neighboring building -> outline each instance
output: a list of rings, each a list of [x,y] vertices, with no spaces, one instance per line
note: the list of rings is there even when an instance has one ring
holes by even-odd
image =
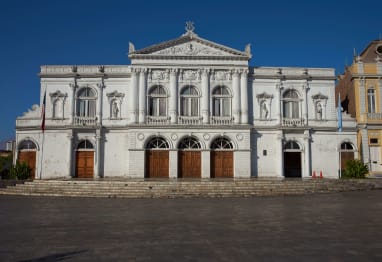
[[[322,172],[325,177],[338,177],[340,152],[357,156],[355,120],[344,119],[342,133],[337,133],[337,113],[334,94],[335,82],[334,69],[308,68],[249,67],[251,52],[249,44],[243,52],[201,38],[194,33],[192,24],[187,24],[187,32],[178,38],[138,50],[130,42],[129,51],[130,65],[80,66],[42,66],[40,74],[41,82],[41,106],[46,93],[45,133],[40,130],[41,120],[40,106],[34,105],[30,111],[17,119],[16,130],[17,158],[27,160],[35,171],[34,176],[38,178],[69,177],[111,177],[116,176],[139,177],[194,177],[198,178],[267,176],[280,177],[310,177],[313,171]]]
[[[368,164],[371,175],[372,173],[382,173],[381,141],[382,135],[382,44],[382,40],[375,40],[370,43],[360,55],[355,55],[353,64],[345,68],[345,72],[340,77],[336,89],[336,94],[340,93],[341,98],[341,102],[343,109],[356,118],[357,124],[357,132],[359,155],[363,162]]]
[[[5,149],[7,151],[13,151],[14,147],[15,140],[14,142],[14,140],[10,140],[6,142]]]

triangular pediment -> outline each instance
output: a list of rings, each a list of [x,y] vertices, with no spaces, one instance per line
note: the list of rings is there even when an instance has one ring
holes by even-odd
[[[238,58],[248,60],[251,58],[250,50],[249,45],[244,52],[227,47],[204,39],[199,37],[195,34],[191,34],[186,34],[178,38],[151,46],[143,49],[137,50],[131,49],[129,53],[129,58],[152,57],[194,57],[198,58],[205,57],[225,57]]]

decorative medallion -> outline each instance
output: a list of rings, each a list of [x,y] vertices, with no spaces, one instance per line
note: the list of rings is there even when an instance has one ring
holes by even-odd
[[[208,141],[210,139],[210,135],[208,133],[204,133],[206,134],[203,134],[203,137],[205,141]]]
[[[143,133],[139,133],[137,136],[140,141],[144,140],[145,137]]]
[[[171,135],[171,139],[174,141],[178,139],[178,135],[174,133],[172,134]]]
[[[244,137],[242,134],[237,134],[236,137],[238,141],[242,141]]]

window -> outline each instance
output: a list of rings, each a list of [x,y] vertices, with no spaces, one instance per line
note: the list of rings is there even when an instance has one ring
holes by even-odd
[[[91,88],[87,87],[88,88],[82,88],[78,93],[77,98],[77,102],[76,115],[80,117],[89,117],[94,118],[96,114],[96,97],[94,92]]]
[[[179,145],[179,149],[200,149],[201,147],[200,143],[195,138],[191,137],[186,137],[181,141]]]
[[[375,103],[375,90],[373,88],[369,88],[368,91],[368,113],[374,113],[376,112]]]
[[[232,144],[227,138],[223,137],[219,137],[213,141],[211,145],[211,149],[216,150],[231,150],[233,149],[233,145]]]
[[[169,148],[169,146],[166,140],[161,137],[154,137],[148,142],[146,148],[149,149],[164,149]]]
[[[231,116],[231,96],[227,88],[223,86],[219,86],[214,89],[214,90],[212,94],[212,111],[213,116]]]
[[[167,103],[167,95],[164,88],[160,86],[154,86],[149,93],[149,102],[148,115],[153,116],[166,116],[167,114],[167,109],[166,111]]]
[[[84,140],[82,141],[78,144],[77,149],[79,150],[94,149],[94,148],[93,144],[89,141],[88,140]]]
[[[341,150],[346,150],[344,151],[349,150],[351,151],[354,150],[354,149],[351,143],[347,142],[345,142],[341,144]]]
[[[370,138],[369,143],[370,144],[378,144],[379,143],[378,138]]]
[[[182,90],[180,98],[181,99],[180,106],[180,114],[183,116],[198,116],[199,114],[199,101],[198,94],[196,90],[193,86],[187,86]]]
[[[283,117],[286,118],[291,118],[295,119],[300,117],[299,108],[299,97],[296,91],[294,90],[289,90],[285,92],[283,96]]]
[[[18,149],[21,150],[35,150],[36,148],[36,147],[35,143],[30,140],[26,140],[22,141],[19,145]]]
[[[300,147],[298,143],[294,141],[288,141],[284,146],[284,150],[289,151],[297,151],[295,150],[299,151],[300,149]]]

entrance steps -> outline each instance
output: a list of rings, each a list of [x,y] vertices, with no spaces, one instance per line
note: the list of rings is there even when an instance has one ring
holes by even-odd
[[[188,180],[184,179],[150,180],[139,180],[123,178],[119,179],[79,180],[76,179],[64,180],[35,180],[0,189],[0,194],[15,195],[46,196],[98,197],[139,198],[158,198],[195,197],[237,197],[260,196],[297,195],[312,193],[324,193],[348,191],[361,190],[382,189],[382,180],[376,179],[350,180],[320,179],[223,179],[210,179]]]

